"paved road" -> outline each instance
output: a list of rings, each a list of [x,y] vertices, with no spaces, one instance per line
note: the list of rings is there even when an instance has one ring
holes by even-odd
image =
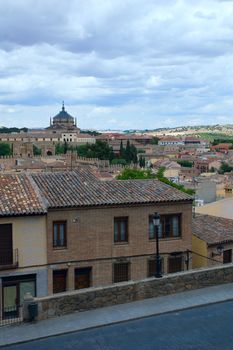
[[[233,301],[201,307],[174,313],[161,315],[104,327],[49,338],[22,344],[1,348],[11,350],[45,350],[49,349],[64,350],[68,349],[83,350],[127,350],[131,349],[138,350],[167,350],[180,349],[184,350],[195,349],[201,350],[203,349],[214,350],[221,349],[228,350],[233,350]]]

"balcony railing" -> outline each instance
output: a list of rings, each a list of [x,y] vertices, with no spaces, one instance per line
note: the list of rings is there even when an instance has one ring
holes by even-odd
[[[14,268],[18,266],[18,249],[13,249],[11,253],[5,254],[1,254],[0,257],[0,270],[10,269]]]

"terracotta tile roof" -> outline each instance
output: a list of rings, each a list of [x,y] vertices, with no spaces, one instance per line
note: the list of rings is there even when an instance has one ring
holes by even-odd
[[[41,192],[43,197],[48,201],[48,206],[53,208],[64,207],[91,206],[122,204],[140,204],[164,202],[192,201],[192,197],[157,180],[136,180],[118,181],[120,180],[106,181],[90,180],[83,175],[81,176],[76,172],[61,172],[59,173],[40,173],[31,175]]]
[[[231,143],[230,143],[222,143],[212,146],[212,149],[221,149],[219,148],[224,149],[228,150],[232,145]]]
[[[202,141],[200,138],[192,136],[187,136],[183,139],[186,141],[194,141],[194,142],[198,141]]]
[[[0,174],[0,216],[20,215],[24,215],[41,214],[46,212],[46,208],[38,192],[37,188],[33,186],[33,184],[28,175],[24,174],[19,174],[15,175],[9,174]]]
[[[192,227],[192,231],[194,235],[203,240],[209,245],[213,245],[221,243],[233,242],[233,220],[220,217],[213,216],[201,214],[196,214],[196,218],[193,218]]]
[[[93,181],[97,181],[100,175],[100,171],[99,170],[96,166],[88,165],[83,166],[83,165],[75,168],[74,171],[76,174],[76,175],[80,180],[81,181],[88,181],[92,182]]]
[[[0,174],[0,216],[33,215],[46,213],[48,208],[94,206],[155,203],[164,202],[175,202],[184,201],[191,202],[192,198],[184,193],[156,180],[133,180],[121,181],[117,180],[107,181],[102,181],[97,178],[98,174],[90,167],[85,168],[81,168],[71,172],[42,173],[20,174]]]
[[[173,141],[182,142],[182,139],[179,138],[174,136],[167,136],[160,138],[160,141]]]

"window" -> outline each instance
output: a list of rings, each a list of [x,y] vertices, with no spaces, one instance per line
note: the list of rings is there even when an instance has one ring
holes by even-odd
[[[233,262],[232,261],[232,249],[228,249],[230,250],[224,250],[223,253],[223,262],[224,264],[229,263]]]
[[[160,222],[160,224],[158,228],[158,232],[159,238],[169,238],[180,237],[181,235],[181,214],[173,214],[171,215],[161,215]],[[153,222],[153,217],[151,214],[149,217],[149,239],[156,239],[155,234]]]
[[[173,255],[175,256],[170,256],[168,260],[168,273],[173,273],[177,272],[182,271],[182,256],[177,256]]]
[[[128,242],[128,217],[117,217],[115,218],[114,219],[114,242]]]
[[[13,262],[13,251],[12,232],[12,224],[1,224],[0,227],[0,265],[11,265]]]
[[[53,222],[53,247],[57,248],[60,247],[66,247],[66,221],[55,221],[57,222]]]
[[[54,270],[53,273],[53,293],[58,293],[65,292],[66,290],[67,271],[68,270]]]
[[[127,262],[125,263],[118,263],[114,264],[114,277],[113,279],[114,283],[122,282],[124,281],[128,281],[129,279],[129,263]]]
[[[148,277],[154,277],[156,272],[156,259],[149,259],[148,262]],[[164,272],[163,266],[164,268],[163,257],[161,260],[161,270],[163,274]]]
[[[13,315],[18,317],[19,310],[19,306],[22,305],[24,297],[27,292],[30,292],[33,297],[37,296],[36,295],[36,274],[31,274],[27,275],[20,275],[5,277],[2,278],[2,285],[3,317],[7,318]]]

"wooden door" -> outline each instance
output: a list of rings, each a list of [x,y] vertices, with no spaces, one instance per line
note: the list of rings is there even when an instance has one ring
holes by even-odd
[[[65,292],[66,290],[67,271],[68,270],[56,270],[54,271],[53,272],[53,293],[58,293]]]
[[[9,265],[13,263],[13,255],[12,236],[12,224],[1,224],[0,227],[0,265]]]
[[[88,268],[79,268],[75,270],[75,289],[78,289],[89,288],[91,284],[91,267],[86,267]]]

